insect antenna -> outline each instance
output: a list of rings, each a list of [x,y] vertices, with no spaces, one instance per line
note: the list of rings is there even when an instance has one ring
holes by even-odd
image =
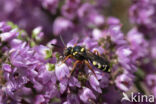
[[[60,36],[61,42],[63,43],[64,47],[66,47],[65,43],[61,35]]]
[[[55,47],[62,48],[60,45],[52,44],[51,45]]]

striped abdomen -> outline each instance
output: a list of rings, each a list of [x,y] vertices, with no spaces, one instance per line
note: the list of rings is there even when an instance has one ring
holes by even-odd
[[[94,60],[90,62],[97,68],[105,72],[110,72],[110,69],[108,64],[107,63],[99,62],[98,60]]]
[[[90,62],[97,68],[105,72],[110,72],[110,66],[108,61],[101,56],[100,56],[93,54],[89,53],[91,54],[88,54],[88,57],[87,57]]]

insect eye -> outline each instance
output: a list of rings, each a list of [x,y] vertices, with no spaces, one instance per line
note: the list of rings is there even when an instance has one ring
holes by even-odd
[[[71,51],[72,47],[68,47],[68,48],[64,50],[64,55],[67,56],[71,54]]]

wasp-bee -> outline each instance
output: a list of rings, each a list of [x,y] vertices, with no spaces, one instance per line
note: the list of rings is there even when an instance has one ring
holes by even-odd
[[[85,47],[75,45],[74,47],[69,47],[64,50],[64,54],[65,58],[64,57],[63,63],[69,58],[74,58],[77,60],[74,63],[72,70],[70,74],[70,77],[76,67],[78,63],[85,62],[85,63],[93,73],[96,77],[96,75],[93,69],[90,65],[89,63],[92,63],[92,65],[101,70],[105,72],[108,72],[109,74],[110,70],[110,66],[108,61],[107,60],[106,61],[104,57],[100,56],[99,52],[95,50],[96,51],[92,52],[84,48]]]

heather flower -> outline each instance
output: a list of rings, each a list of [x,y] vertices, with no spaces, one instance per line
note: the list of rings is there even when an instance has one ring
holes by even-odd
[[[9,41],[18,36],[18,35],[17,31],[16,33],[17,29],[13,29],[15,30],[11,30],[10,32],[5,32],[0,34],[0,38],[2,42],[6,42]]]
[[[74,101],[74,104],[80,104],[80,102],[78,96],[74,94],[69,94],[67,97],[67,101],[62,104],[72,104]]]
[[[41,3],[43,7],[43,8],[48,9],[51,13],[55,14],[58,7],[60,1],[58,0],[43,0],[45,1],[41,1]]]
[[[42,60],[50,58],[52,56],[52,52],[50,48],[49,48],[45,46],[42,45],[34,47],[35,49],[34,48],[35,52],[34,57],[38,59],[41,59]]]
[[[155,28],[155,8],[156,2],[153,0],[149,2],[149,0],[143,0],[132,2],[131,7],[129,10],[131,21],[137,25],[126,24],[130,21],[123,22],[122,18],[118,18],[112,17],[114,6],[110,6],[113,1],[102,0],[92,1],[70,0],[63,1],[59,0],[48,0],[40,1],[42,0],[22,1],[17,0],[13,1],[7,0],[2,0],[0,6],[0,20],[12,21],[18,25],[16,25],[11,22],[0,22],[0,91],[0,104],[6,104],[10,103],[15,104],[41,104],[39,103],[48,104],[85,104],[96,103],[103,104],[105,103],[116,104],[120,103],[122,92],[135,92],[140,91],[139,87],[147,88],[145,92],[155,94],[156,85],[155,82],[155,74],[150,74],[155,72],[155,39],[154,33],[156,33]],[[107,73],[93,66],[91,60],[87,60],[95,73],[95,75],[84,62],[78,63],[75,69],[71,76],[69,76],[73,67],[74,63],[78,59],[72,58],[68,59],[65,63],[61,63],[64,58],[63,52],[64,48],[73,47],[77,45],[83,46],[88,51],[93,53],[96,49],[104,60],[107,61],[111,72]],[[117,11],[114,12],[116,16],[120,17]],[[106,10],[112,10],[112,12],[104,11]],[[63,38],[61,40],[59,35]],[[124,18],[127,16],[121,16]]]
[[[121,24],[119,19],[118,19],[114,17],[110,17],[108,18],[107,19],[107,24],[110,25],[120,25]]]
[[[67,65],[63,63],[64,64],[59,63],[61,64],[57,64],[55,68],[55,72],[57,79],[61,81],[63,78],[64,80],[64,78],[69,76],[69,69]]]
[[[95,90],[100,93],[102,93],[102,91],[100,87],[100,83],[99,82],[94,75],[90,75],[92,76],[89,76],[89,80],[91,87]]]
[[[26,67],[28,65],[32,65],[38,62],[39,61],[34,60],[32,56],[33,55],[33,51],[29,49],[31,48],[28,46],[27,47],[25,43],[24,43],[22,44],[17,48],[16,47],[16,51],[14,48],[11,52],[12,53],[11,56],[11,63],[16,66],[21,67]]]
[[[135,61],[138,57],[140,57],[138,58],[143,57],[147,55],[147,48],[148,44],[146,40],[144,38],[142,33],[138,32],[136,28],[135,28],[131,30],[130,30],[127,35],[128,40],[130,43],[130,47],[132,51],[133,49],[133,54],[136,54],[134,55],[134,59]]]
[[[146,81],[146,83],[149,89],[151,89],[151,91],[150,92],[154,94],[154,95],[156,99],[155,91],[156,93],[156,75],[154,74],[148,74],[145,79]]]
[[[37,95],[35,99],[34,104],[37,104],[45,102],[45,99],[43,95]]]
[[[30,33],[32,29],[38,26],[39,25],[41,25],[45,27],[43,30],[45,31],[50,30],[51,30],[50,25],[51,27],[51,23],[48,20],[48,16],[46,15],[45,14],[41,8],[42,2],[39,1],[41,0],[34,0],[27,2],[29,1],[22,1],[22,2],[17,0],[13,1],[7,0],[3,1],[1,0],[1,3],[0,8],[1,6],[0,12],[1,10],[0,20],[11,21],[12,21],[17,24],[20,28],[25,29]],[[59,0],[55,0],[57,1]]]
[[[71,77],[69,80],[69,86],[72,87],[76,87],[80,88],[81,86],[81,84],[78,79],[72,76]]]
[[[69,29],[73,28],[74,25],[73,24],[70,20],[67,19],[62,17],[58,17],[54,22],[53,27],[53,33],[56,35],[58,35],[63,32]]]
[[[153,15],[154,11],[154,7],[153,9],[152,5],[150,5],[150,2],[145,2],[147,1],[143,0],[137,3],[135,4],[137,5],[133,5],[130,9],[130,16],[133,17],[132,20],[139,24],[149,24],[150,20],[150,18],[149,17]]]
[[[74,19],[76,17],[76,13],[75,13],[77,9],[76,3],[74,6],[74,3],[66,3],[62,6],[62,10],[61,11],[63,16],[69,19]]]
[[[39,73],[38,77],[43,84],[47,84],[49,81],[54,84],[55,84],[57,80],[56,77],[55,72],[53,71],[49,71],[42,69],[44,70],[40,73]]]
[[[133,84],[133,80],[134,76],[128,73],[123,73],[123,74],[118,76],[115,81],[117,87],[122,90],[125,91],[127,91],[131,89]]]
[[[131,72],[135,72],[136,70],[135,65],[133,65],[133,62],[130,57],[131,57],[132,51],[129,47],[125,46],[118,48],[116,52],[116,53],[118,56],[118,62],[127,70]]]
[[[103,33],[100,29],[97,28],[93,29],[92,34],[92,35],[94,39],[98,40],[103,37]]]
[[[154,39],[152,39],[150,43],[150,53],[152,58],[155,59],[156,59],[156,40]]]
[[[90,89],[85,87],[85,88],[82,89],[82,92],[80,92],[80,96],[79,94],[81,100],[85,103],[86,103],[90,100],[88,99],[96,99],[96,97],[93,93],[91,89],[90,91]]]
[[[99,83],[101,84],[99,84],[101,89],[106,88],[108,88],[110,81],[109,83],[110,75],[106,73],[104,74],[103,72],[102,75],[100,71],[99,73],[101,74],[99,78],[98,73],[97,75],[99,79]]]
[[[0,22],[0,31],[3,32],[9,32],[11,29],[12,28],[5,23],[7,22]]]
[[[126,44],[125,40],[124,39],[124,35],[121,31],[121,25],[110,25],[109,30],[108,28],[108,33],[106,33],[107,35],[111,37],[111,41],[118,45],[121,45]]]
[[[156,87],[154,87],[152,91],[156,99]]]
[[[81,44],[85,46],[86,49],[90,49],[91,52],[93,48],[97,46],[98,46],[98,42],[92,38],[87,37],[85,38],[84,38],[83,42]]]
[[[44,33],[42,31],[42,27],[40,26],[36,27],[32,32],[32,38],[33,38],[37,41],[41,41],[43,39]]]
[[[56,47],[52,45],[54,45],[58,42],[56,41],[58,40],[54,39],[52,40],[49,42],[48,42],[46,46],[50,48],[51,49],[55,48]]]
[[[156,75],[154,74],[150,74],[146,77],[147,85],[151,87],[152,87],[156,86]]]
[[[86,3],[82,5],[78,10],[78,16],[82,21],[83,22],[87,24],[89,26],[93,26],[91,25],[95,26],[93,25],[97,26],[100,26],[104,24],[104,17],[98,13],[92,5],[88,3]]]
[[[3,64],[2,68],[4,71],[11,72],[11,70],[12,72],[11,65],[7,64]]]
[[[66,78],[63,79],[62,78],[59,84],[60,89],[60,93],[63,94],[67,88],[68,83],[68,79]]]
[[[21,43],[22,45],[22,40],[18,39],[14,38],[16,39],[14,39],[11,41],[10,41],[9,45],[13,48],[15,48],[19,46]]]
[[[151,37],[150,36],[155,34],[155,29],[154,29],[156,25],[155,17],[156,13],[155,8],[156,3],[152,1],[146,0],[139,0],[139,1],[132,3],[132,4],[129,10],[130,18],[133,23],[135,23],[139,25],[138,28],[140,31],[146,34],[151,34],[147,36]]]

